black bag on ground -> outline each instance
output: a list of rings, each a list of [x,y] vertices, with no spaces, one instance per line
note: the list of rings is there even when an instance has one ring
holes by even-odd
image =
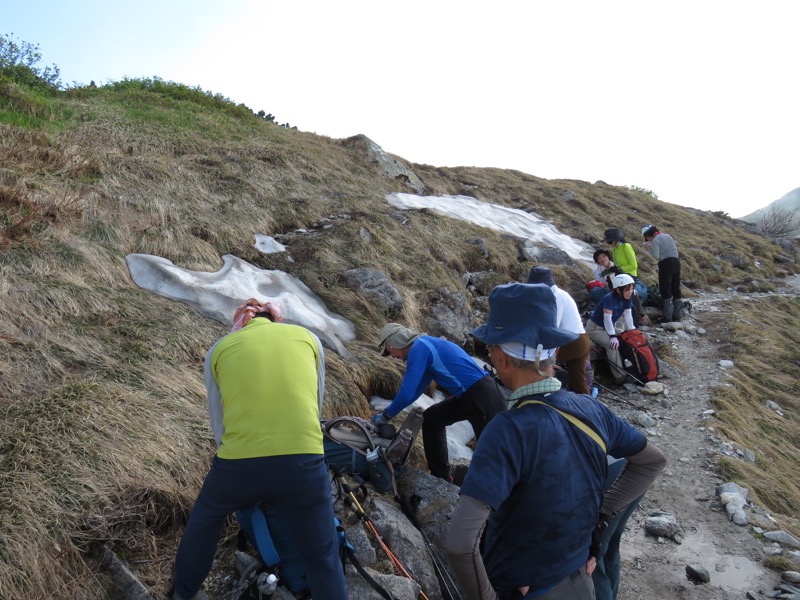
[[[415,409],[410,412],[396,434],[393,426],[377,428],[368,420],[352,416],[343,416],[322,422],[322,426],[325,458],[330,469],[357,477],[364,481],[370,481],[377,492],[384,493],[396,487],[394,480],[394,469],[402,466],[406,463],[422,424],[422,409]]]
[[[643,384],[655,380],[659,373],[659,364],[657,356],[648,342],[644,333],[637,329],[624,332],[619,335],[619,349],[620,355],[624,362],[625,370],[637,381]]]

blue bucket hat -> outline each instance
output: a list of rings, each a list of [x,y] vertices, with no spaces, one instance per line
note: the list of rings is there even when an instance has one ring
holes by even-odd
[[[489,311],[488,322],[472,330],[471,335],[488,345],[512,342],[519,342],[535,348],[540,344],[546,349],[558,348],[576,339],[578,335],[565,329],[556,327],[556,297],[546,284],[530,284],[512,283],[496,286],[489,295]]]
[[[538,283],[545,284],[552,287],[555,283],[553,279],[551,269],[545,266],[534,266],[529,273],[528,282],[530,284],[536,284]]]

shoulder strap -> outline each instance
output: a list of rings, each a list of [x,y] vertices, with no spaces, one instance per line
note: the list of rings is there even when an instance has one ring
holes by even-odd
[[[604,453],[607,453],[607,449],[605,443],[596,431],[595,431],[585,423],[573,415],[560,410],[545,402],[539,400],[529,399],[530,400],[525,400],[517,405],[517,409],[530,404],[540,404],[548,407],[557,412],[592,439],[600,446]]]
[[[323,434],[330,439],[338,443],[346,445],[355,451],[365,456],[371,450],[375,448],[375,445],[372,432],[368,428],[366,424],[355,418],[345,416],[343,417],[337,417],[323,423],[322,428]],[[352,432],[356,432],[356,437],[362,438],[367,441],[368,447],[363,449],[354,444],[352,438],[346,434],[348,429]],[[335,427],[339,424],[343,424],[343,427]]]

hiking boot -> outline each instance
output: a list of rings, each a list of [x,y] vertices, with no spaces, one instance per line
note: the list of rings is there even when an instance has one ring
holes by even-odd
[[[672,315],[672,321],[681,321],[683,317],[683,301],[679,299],[673,300]]]
[[[662,300],[662,316],[661,323],[671,322],[673,319],[673,301],[671,298]]]

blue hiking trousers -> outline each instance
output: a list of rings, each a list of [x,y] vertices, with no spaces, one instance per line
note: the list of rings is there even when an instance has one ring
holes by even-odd
[[[190,598],[198,591],[211,568],[220,534],[228,515],[262,502],[285,521],[301,555],[310,589],[314,600],[347,600],[348,593],[338,549],[331,495],[331,486],[323,455],[302,454],[231,460],[215,457],[191,513],[177,552],[175,568],[175,590],[182,598]]]

